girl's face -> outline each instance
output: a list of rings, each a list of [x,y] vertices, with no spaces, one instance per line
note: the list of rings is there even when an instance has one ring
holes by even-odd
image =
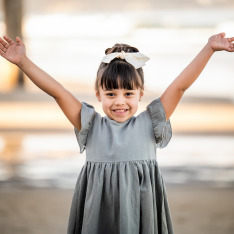
[[[127,120],[133,116],[137,111],[138,107],[138,103],[143,95],[143,91],[139,89],[132,90],[120,89],[107,90],[103,89],[100,86],[99,90],[96,94],[97,97],[100,102],[102,102],[102,107],[104,112],[109,118],[121,123]]]

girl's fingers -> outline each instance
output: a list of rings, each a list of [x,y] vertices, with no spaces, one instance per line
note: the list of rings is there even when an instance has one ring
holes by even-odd
[[[16,37],[16,43],[19,45],[24,45],[24,44],[20,37]]]
[[[17,43],[21,43],[22,41],[20,37],[16,37],[16,41]]]
[[[230,42],[228,47],[227,50],[227,51],[232,52],[234,52],[234,44]]]
[[[0,45],[0,49],[4,52],[8,51],[7,50],[1,43]]]
[[[2,46],[4,46],[7,50],[10,46],[10,44],[5,41],[1,38],[0,37],[0,42]]]
[[[218,35],[222,36],[220,37],[223,38],[225,37],[225,33],[223,32]]]
[[[229,43],[230,42],[233,42],[234,41],[234,37],[230,37],[232,38],[228,38]]]
[[[15,44],[15,42],[10,38],[6,36],[2,37],[11,45]]]
[[[2,52],[0,54],[3,58],[5,55],[5,54],[6,53]]]
[[[234,43],[231,43],[234,41],[234,37],[232,37],[228,39],[229,43],[229,47],[232,52],[234,51]]]
[[[1,38],[0,39],[0,44],[5,47],[7,43]]]
[[[0,41],[0,54],[3,58],[4,57],[6,50],[6,49],[1,43]]]

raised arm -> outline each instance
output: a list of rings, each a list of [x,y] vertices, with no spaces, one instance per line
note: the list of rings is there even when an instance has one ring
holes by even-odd
[[[44,71],[37,66],[26,56],[26,52],[25,47],[22,41],[19,37],[16,38],[16,42],[9,38],[4,36],[5,41],[0,37],[0,50],[1,56],[16,65],[30,78],[32,82],[42,90],[54,98],[66,116],[69,120],[76,128],[81,129],[81,115],[80,115],[82,103],[78,100],[67,90],[59,83]]]
[[[211,57],[215,51],[224,50],[230,52],[234,52],[234,45],[232,42],[234,41],[234,37],[230,38],[224,38],[225,33],[220,33],[209,38],[208,42],[205,46],[200,52],[192,61],[179,75],[168,87],[162,95],[161,97],[161,101],[165,111],[167,119],[169,119],[183,95],[186,90],[191,86],[198,77],[205,67]]]

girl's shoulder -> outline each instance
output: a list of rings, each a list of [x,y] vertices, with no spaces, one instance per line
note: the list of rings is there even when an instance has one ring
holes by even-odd
[[[146,108],[152,122],[152,125],[156,141],[157,145],[157,147],[162,148],[164,148],[169,142],[172,136],[172,130],[170,120],[167,121],[165,111],[160,98],[156,98],[158,99],[153,100]]]
[[[161,102],[161,99],[159,98],[157,98],[152,101],[151,101],[149,105],[147,105],[146,110],[142,111],[136,118],[141,118],[139,119],[146,118],[150,118],[151,120],[155,119],[156,120],[162,121],[166,121],[166,118],[165,111]]]

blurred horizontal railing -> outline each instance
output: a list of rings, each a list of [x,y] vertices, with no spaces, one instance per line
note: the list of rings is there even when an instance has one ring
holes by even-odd
[[[53,100],[54,99],[46,96],[48,95],[28,94],[23,94],[23,96],[15,95],[15,98],[0,98],[0,132],[29,131],[39,131],[37,132],[51,131],[55,132],[60,131],[64,132],[73,131],[73,127],[58,106]],[[234,104],[227,101],[207,101],[200,99],[193,99],[185,98],[178,106],[175,112],[171,117],[171,121],[174,133],[197,134],[195,133],[226,134],[234,134]],[[93,97],[88,96],[80,98],[95,106],[95,109],[102,114],[101,105],[95,100],[95,96]],[[143,111],[152,97],[148,96],[145,101],[141,102],[139,108],[139,112]]]

